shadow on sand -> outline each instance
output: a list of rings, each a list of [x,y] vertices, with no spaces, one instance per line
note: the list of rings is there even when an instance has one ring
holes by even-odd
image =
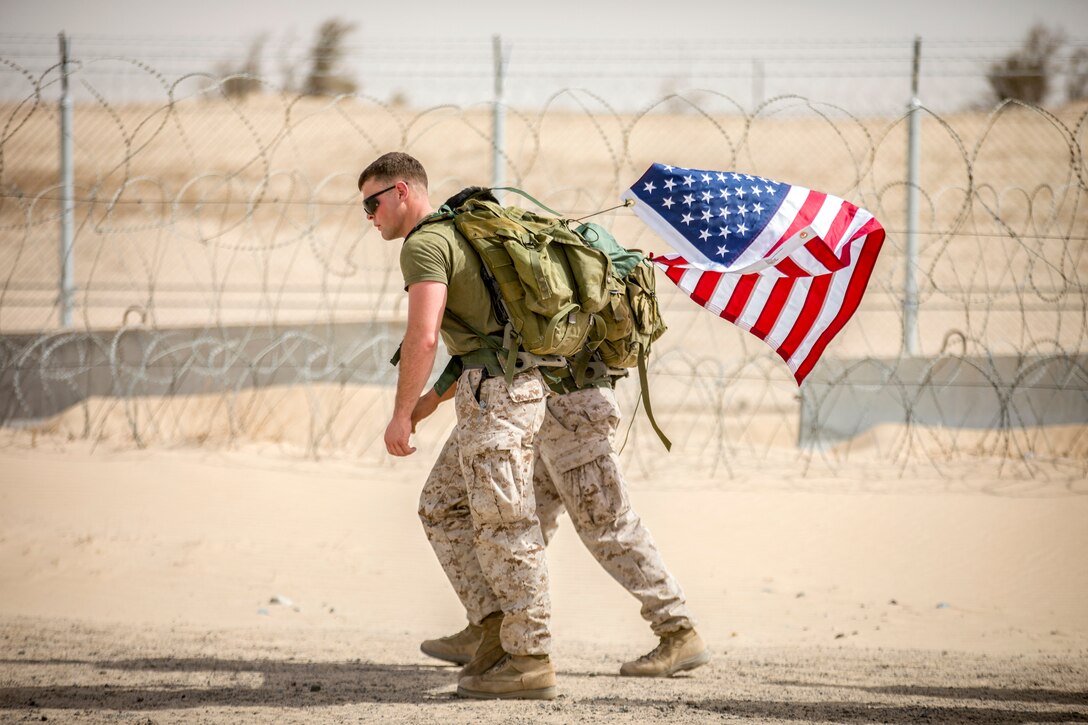
[[[421,703],[450,700],[458,671],[453,667],[417,665],[392,665],[362,662],[315,663],[274,660],[245,660],[149,658],[114,661],[52,660],[2,660],[0,665],[90,668],[102,675],[124,673],[112,678],[122,684],[20,686],[0,688],[0,709],[35,707],[65,709],[149,710],[226,706],[264,706],[297,707],[330,706],[358,703]],[[238,678],[239,684],[199,684],[210,680],[221,683]],[[435,692],[448,687],[450,692]]]

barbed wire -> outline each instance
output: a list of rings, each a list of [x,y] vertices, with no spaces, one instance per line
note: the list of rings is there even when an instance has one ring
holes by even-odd
[[[46,98],[58,81],[56,68],[35,75],[14,59],[0,58],[22,84],[19,101],[0,105],[0,418],[6,425],[0,445],[18,446],[42,436],[126,444],[230,447],[247,442],[287,442],[305,456],[356,456],[381,463],[380,439],[394,373],[387,361],[401,333],[405,310],[396,246],[377,240],[357,205],[357,170],[384,150],[403,148],[426,160],[436,198],[490,179],[492,102],[413,109],[360,93],[314,99],[284,93],[263,77],[250,78],[269,91],[240,100],[223,95],[225,79],[209,73],[171,76],[139,58],[124,61],[160,88],[156,102],[121,103],[99,88],[87,62],[74,65],[73,77],[93,100],[75,109],[74,329],[59,327],[60,269],[55,240],[64,197],[57,178],[57,111]],[[734,486],[772,470],[788,487],[833,477],[871,491],[898,481],[939,479],[994,492],[1006,478],[1031,482],[1018,492],[1085,493],[1076,483],[1088,475],[1088,187],[1083,142],[1088,130],[1088,105],[1045,109],[1013,103],[949,116],[924,109],[921,250],[911,265],[920,277],[919,356],[901,351],[906,187],[904,114],[862,117],[845,106],[796,95],[777,96],[747,109],[727,94],[689,91],[664,94],[633,113],[618,110],[606,93],[570,87],[553,92],[538,112],[506,106],[507,141],[503,153],[505,183],[522,187],[574,217],[593,212],[628,246],[667,252],[628,211],[611,208],[622,191],[654,160],[704,168],[738,168],[845,196],[883,219],[890,234],[863,306],[801,391],[762,343],[690,306],[675,292],[659,290],[671,330],[655,347],[651,377],[655,411],[678,447],[670,460],[658,455],[645,420],[634,416],[624,459],[646,480],[680,461],[702,485]],[[624,412],[634,415],[638,386],[620,384]],[[422,450],[436,452],[442,431],[434,431]]]

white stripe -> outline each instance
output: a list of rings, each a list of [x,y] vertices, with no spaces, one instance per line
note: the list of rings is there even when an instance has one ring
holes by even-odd
[[[707,309],[719,316],[724,310],[732,296],[740,279],[738,275],[722,275],[706,306]]]
[[[810,225],[818,236],[822,239],[826,237],[832,223],[838,215],[844,202],[841,198],[829,195],[827,195],[821,207],[812,221]]]
[[[793,328],[803,308],[814,278],[798,278],[794,283],[786,302],[777,319],[764,340],[776,351],[786,339]]]
[[[760,276],[757,281],[741,314],[735,324],[746,330],[750,330],[755,325],[763,311],[765,305],[778,279],[771,277]]]
[[[853,219],[845,231],[842,237],[832,247],[837,255],[840,255],[841,250],[858,232],[862,228],[873,218],[873,215],[864,209],[859,208]]]
[[[690,296],[695,289],[697,284],[703,273],[701,270],[687,268],[677,282],[677,286]]]
[[[790,258],[796,265],[810,274],[815,275],[827,274],[831,271],[814,256],[809,250],[802,246],[793,253]]]
[[[849,266],[831,275],[831,282],[826,295],[824,304],[816,320],[790,359],[787,363],[791,370],[796,371],[807,358],[815,343],[835,318],[842,306],[846,292],[856,266],[856,261],[859,255],[855,254]]]

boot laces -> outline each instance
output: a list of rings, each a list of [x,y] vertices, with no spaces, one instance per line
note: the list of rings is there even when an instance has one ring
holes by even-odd
[[[668,650],[672,648],[675,638],[671,637],[667,638],[663,637],[655,648],[648,653],[640,657],[638,661],[644,661],[648,662],[654,660],[660,655],[665,654]]]
[[[469,625],[460,631],[454,634],[443,637],[440,639],[443,641],[451,642],[463,637],[471,634],[471,625]]]

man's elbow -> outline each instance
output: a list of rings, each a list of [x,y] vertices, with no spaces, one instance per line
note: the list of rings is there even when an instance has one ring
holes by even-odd
[[[404,344],[417,352],[422,353],[437,352],[440,335],[436,332],[432,333],[426,332],[415,333],[408,335],[405,339]]]

